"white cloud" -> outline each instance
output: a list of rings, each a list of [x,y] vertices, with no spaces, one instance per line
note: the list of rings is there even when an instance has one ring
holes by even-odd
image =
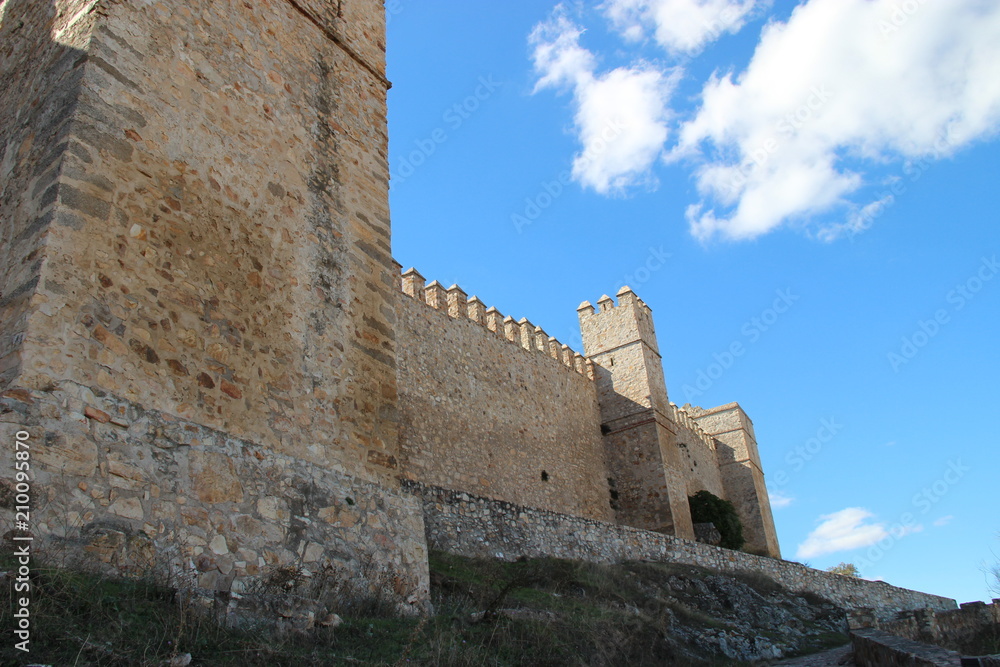
[[[890,536],[883,523],[870,523],[874,515],[866,509],[853,507],[820,517],[820,523],[797,549],[797,558],[811,558],[831,553],[869,546]]]
[[[783,509],[793,504],[794,498],[777,491],[772,492],[768,492],[770,504],[773,509]]]
[[[575,109],[575,129],[582,146],[573,161],[573,176],[578,182],[603,194],[620,193],[633,186],[656,183],[649,169],[662,154],[668,134],[669,98],[676,83],[676,76],[644,63],[614,69],[605,73],[598,73],[596,57],[579,43],[584,30],[570,20],[561,4],[548,20],[536,26],[530,37],[535,69],[539,76],[535,92],[547,88],[567,89],[572,92]]]
[[[671,53],[693,54],[725,34],[739,32],[748,14],[757,4],[756,0],[608,0],[602,8],[613,26],[627,39],[634,41],[643,40],[650,31],[656,42]]]
[[[936,527],[942,527],[947,525],[954,519],[954,515],[948,515],[937,519],[932,523]]]
[[[994,64],[1000,60],[1000,3],[973,0],[900,3],[896,0],[810,0],[798,6],[786,23],[774,22],[765,29],[750,64],[740,75],[715,75],[704,85],[700,109],[683,127],[671,158],[698,157],[705,160],[695,175],[702,202],[689,207],[687,214],[692,232],[702,240],[718,235],[734,239],[754,238],[788,222],[846,206],[849,212],[846,222],[821,228],[816,236],[827,241],[864,231],[887,204],[884,194],[865,206],[850,203],[849,197],[865,184],[864,166],[896,159],[943,158],[974,141],[994,134],[1000,126],[1000,81]]]

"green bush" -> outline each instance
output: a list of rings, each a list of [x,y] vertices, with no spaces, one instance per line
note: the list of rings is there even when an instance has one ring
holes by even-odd
[[[737,550],[742,548],[745,543],[741,522],[732,503],[722,499],[707,491],[703,490],[688,498],[693,523],[713,523],[722,536],[721,547]]]

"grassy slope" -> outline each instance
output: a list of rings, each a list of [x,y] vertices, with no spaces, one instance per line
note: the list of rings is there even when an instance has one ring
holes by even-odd
[[[194,665],[390,665],[401,664],[442,665],[721,665],[740,664],[709,654],[702,636],[730,632],[747,609],[726,609],[726,599],[707,598],[705,581],[718,583],[724,579],[698,568],[645,563],[605,566],[547,559],[514,563],[473,560],[435,552],[431,557],[432,593],[437,614],[427,618],[400,618],[387,614],[347,617],[339,628],[317,628],[306,633],[281,636],[260,630],[244,631],[224,628],[165,588],[150,582],[112,580],[97,576],[35,566],[33,575],[31,654],[13,650],[12,586],[4,586],[5,598],[0,604],[0,627],[4,628],[0,665],[163,665],[176,653],[192,653]],[[794,642],[801,653],[846,643],[845,637],[807,619],[804,632]],[[750,591],[756,601],[773,600],[776,606],[789,595],[768,579],[754,578],[737,582],[736,588]],[[761,631],[773,641],[785,640],[771,627]],[[8,557],[0,569],[13,566]]]

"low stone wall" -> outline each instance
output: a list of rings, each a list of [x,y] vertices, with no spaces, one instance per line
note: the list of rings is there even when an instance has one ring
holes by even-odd
[[[848,609],[873,608],[880,617],[888,618],[899,611],[924,608],[945,610],[957,606],[954,600],[871,581],[814,570],[799,564],[725,549],[639,529],[569,516],[407,481],[403,486],[423,499],[425,529],[429,548],[475,557],[491,557],[512,560],[522,557],[554,557],[607,563],[634,560],[645,560],[680,563],[736,573],[758,573],[773,579],[792,591],[814,593]]]
[[[995,599],[991,605],[981,602],[963,603],[959,609],[941,610],[923,609],[901,612],[894,618],[886,620],[864,612],[853,614],[849,620],[852,628],[874,628],[893,635],[914,641],[928,643],[958,651],[966,651],[982,637],[992,632],[1000,636],[1000,599]]]
[[[861,629],[851,633],[854,656],[854,662],[861,667],[962,667],[963,661],[959,654],[945,649],[894,636],[876,629]]]

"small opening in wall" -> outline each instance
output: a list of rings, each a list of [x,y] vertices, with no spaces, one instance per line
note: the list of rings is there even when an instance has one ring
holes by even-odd
[[[610,428],[607,424],[602,424],[600,428],[601,428],[601,431],[602,435],[606,435],[610,433],[611,429]]]
[[[609,359],[609,365],[613,367],[614,365],[614,359],[615,358],[611,357]]]
[[[543,482],[547,482],[549,480],[549,476],[547,472],[548,471],[543,470],[541,473],[541,479]]]
[[[346,496],[345,501],[349,506],[354,506],[355,502],[352,497],[347,497]]]

